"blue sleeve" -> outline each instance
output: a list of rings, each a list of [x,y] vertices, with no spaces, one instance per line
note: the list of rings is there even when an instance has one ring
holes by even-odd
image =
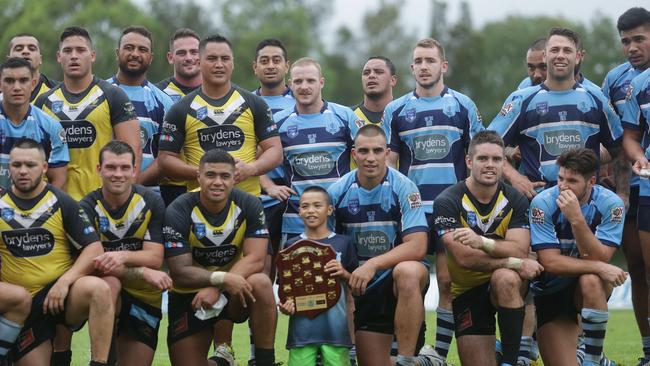
[[[619,143],[623,135],[623,131],[620,118],[611,106],[609,102],[602,93],[594,93],[595,97],[602,103],[602,114],[603,114],[600,125],[600,140],[605,147],[610,147],[615,144]]]
[[[617,247],[620,246],[625,219],[625,211],[623,202],[616,194],[609,194],[609,197],[604,201],[603,205],[598,205],[598,208],[602,216],[601,223],[596,227],[595,236],[605,245]]]
[[[534,251],[551,248],[561,248],[558,239],[553,220],[553,216],[555,209],[555,199],[551,195],[542,193],[535,196],[531,203],[529,211],[529,218],[531,238],[531,247]],[[552,200],[553,203],[547,202]]]
[[[48,123],[48,133],[50,137],[51,150],[48,162],[50,168],[56,168],[65,166],[69,163],[70,159],[68,147],[66,140],[65,132],[62,125],[58,122],[51,119],[52,123]]]
[[[158,98],[162,105],[165,113],[167,113],[171,107],[174,103],[170,96],[163,92],[159,90],[158,89],[157,94]]]
[[[394,152],[399,153],[400,148],[401,144],[401,140],[399,136],[399,132],[396,125],[396,121],[394,118],[393,114],[395,111],[395,104],[392,102],[387,105],[384,111],[383,120],[383,124],[386,124],[389,131],[390,131],[390,135],[388,137],[387,135],[389,148]]]
[[[641,118],[641,111],[639,103],[638,105],[637,95],[640,90],[640,86],[636,82],[639,78],[635,78],[630,85],[626,96],[625,101],[621,107],[623,111],[622,122],[623,126],[628,129],[639,130],[643,128],[640,122]]]
[[[518,91],[519,89],[523,89],[532,86],[531,80],[528,76],[521,81],[517,87]]]
[[[403,236],[413,232],[423,231],[428,232],[428,226],[422,204],[420,193],[415,183],[407,179],[405,179],[400,182],[393,182],[396,183],[400,183],[397,188],[401,212],[401,235]]]
[[[513,146],[517,140],[519,127],[518,126],[520,118],[522,103],[522,98],[517,92],[513,92],[508,98],[497,115],[492,121],[487,129],[496,131],[503,139],[506,146]]]

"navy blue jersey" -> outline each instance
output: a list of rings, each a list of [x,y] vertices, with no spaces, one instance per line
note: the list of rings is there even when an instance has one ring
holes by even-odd
[[[317,185],[326,189],[333,183],[350,171],[350,153],[357,127],[355,123],[357,117],[350,108],[333,103],[325,102],[320,112],[313,114],[299,114],[296,109],[286,109],[277,113],[274,117],[281,140],[284,153],[284,169],[286,176],[286,180],[297,194],[289,198],[286,212],[283,217],[283,233],[299,234],[304,231],[304,224],[298,214],[299,198],[306,187]]]
[[[346,298],[347,286],[342,284],[342,289],[340,298],[336,304],[325,312],[312,319],[302,315],[294,315],[290,317],[286,345],[288,349],[310,345],[326,345],[351,347],[352,343],[348,326],[348,322]],[[349,237],[332,233],[327,238],[318,240],[319,243],[330,245],[337,254],[337,259],[349,273],[358,267],[358,261],[355,247]],[[299,240],[307,238],[302,234],[286,242],[285,248],[290,246]]]
[[[643,136],[641,146],[645,153],[646,158],[650,159],[650,69],[648,69],[633,79],[629,85],[627,97],[625,102],[622,107],[623,111],[623,116],[622,121],[624,128],[634,130],[641,130]],[[650,180],[646,179],[639,179],[639,204],[646,205],[650,204]]]
[[[572,227],[557,205],[556,200],[560,193],[559,187],[554,186],[535,196],[531,203],[529,211],[529,217],[531,233],[531,245],[533,250],[538,251],[546,249],[559,249],[563,255],[580,259],[580,254],[573,235]],[[625,212],[623,202],[616,194],[601,186],[594,185],[588,202],[580,207],[587,223],[598,240],[604,245],[615,247],[619,247],[621,242]],[[540,294],[548,294],[562,289],[574,280],[574,278],[559,277],[545,271],[533,284],[533,289]]]
[[[543,84],[513,92],[507,99],[499,113],[490,124],[489,129],[494,130],[502,136],[506,145],[519,146],[522,158],[520,171],[532,181],[547,181],[547,187],[556,183],[559,169],[555,162],[558,156],[565,151],[585,147],[591,149],[598,157],[601,143],[608,148],[620,144],[622,140],[622,129],[620,120],[601,93],[595,93],[576,82],[572,89],[560,91],[551,91]]]
[[[389,146],[392,151],[399,154],[399,170],[416,184],[422,195],[423,205],[426,213],[432,213],[434,198],[446,188],[466,178],[465,153],[470,141],[474,134],[484,129],[479,111],[470,98],[445,86],[439,97],[420,97],[415,92],[411,92],[388,104],[384,114],[384,123],[389,126],[391,133]]]

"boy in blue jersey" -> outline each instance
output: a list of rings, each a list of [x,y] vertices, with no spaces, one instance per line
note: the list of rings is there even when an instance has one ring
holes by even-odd
[[[614,193],[596,184],[596,174],[599,165],[598,158],[591,149],[581,148],[562,153],[556,160],[559,168],[557,185],[543,191],[532,200],[529,212],[532,248],[536,251],[545,271],[533,284],[538,325],[538,340],[544,364],[553,365],[574,365],[576,361],[577,336],[580,329],[577,316],[580,315],[585,336],[585,357],[582,366],[600,365],[608,316],[607,301],[613,287],[623,284],[627,275],[623,270],[608,263],[621,241],[625,212],[623,201]]]
[[[0,66],[0,89],[3,97],[0,109],[0,168],[0,188],[5,190],[10,187],[9,166],[9,152],[14,143],[22,138],[27,137],[35,140],[42,144],[46,154],[48,163],[47,178],[52,185],[58,188],[63,188],[65,184],[67,175],[67,165],[70,159],[64,131],[60,124],[40,109],[30,104],[30,95],[37,81],[34,77],[35,70],[29,62],[22,58],[12,57],[3,62]]]
[[[635,142],[637,146],[641,135],[638,127],[642,127],[634,117],[630,124],[626,123],[624,116],[625,104],[639,104],[632,100],[626,103],[626,97],[631,81],[639,75],[650,66],[650,12],[643,8],[638,7],[629,9],[618,18],[617,26],[625,55],[629,60],[611,70],[607,75],[603,83],[603,92],[616,109],[622,120],[624,131],[624,141]],[[650,256],[644,257],[639,237],[639,232],[637,226],[637,216],[639,197],[639,176],[634,174],[631,181],[629,200],[629,206],[626,216],[622,245],[626,258],[632,286],[632,302],[638,327],[641,335],[644,355],[643,359],[646,364],[650,363],[650,327],[648,317],[648,285],[646,281],[646,266],[650,266]],[[632,90],[630,95],[635,94],[639,90]],[[624,146],[634,146],[635,144],[629,145],[624,142]]]
[[[479,111],[473,101],[468,97],[444,85],[444,75],[448,67],[443,46],[434,39],[423,39],[417,43],[413,51],[413,61],[411,69],[416,81],[415,90],[393,101],[385,108],[384,123],[391,127],[389,163],[394,167],[399,166],[399,171],[415,183],[422,196],[423,208],[429,223],[429,228],[433,231],[433,203],[438,194],[448,187],[465,178],[467,174],[464,163],[464,157],[471,138],[475,133],[484,129]],[[429,235],[428,254],[436,253],[436,274],[440,298],[437,314],[436,351],[442,356],[446,358],[453,336],[453,316],[451,310],[451,280],[449,276],[444,246],[436,240],[435,235]]]
[[[322,353],[321,361],[324,366],[341,366],[350,364],[349,349],[352,345],[348,316],[347,299],[350,295],[347,284],[351,273],[358,265],[356,249],[349,237],[331,232],[328,227],[328,218],[333,214],[333,210],[328,193],[325,189],[319,186],[312,186],[305,189],[300,199],[299,213],[305,224],[305,232],[287,242],[284,247],[288,247],[302,239],[311,239],[321,243],[331,245],[337,254],[337,259],[329,261],[324,267],[325,272],[341,280],[342,291],[338,302],[331,308],[311,320],[303,315],[295,315],[295,302],[290,299],[279,305],[282,312],[290,316],[287,340],[287,346],[289,350],[289,364],[297,366],[308,366],[315,365],[317,353]]]
[[[139,184],[156,186],[161,175],[157,162],[159,129],[163,122],[164,116],[173,103],[172,99],[152,83],[146,79],[146,73],[153,60],[153,43],[152,36],[148,29],[138,26],[131,26],[123,29],[116,51],[118,66],[118,73],[107,81],[124,90],[134,106],[140,125],[140,135],[142,151],[142,162],[139,168],[140,172],[138,179]]]
[[[329,191],[335,211],[335,231],[350,237],[356,245],[360,266],[353,272],[348,282],[355,297],[355,337],[358,359],[361,365],[384,365],[389,363],[392,339],[394,333],[398,343],[397,365],[445,365],[444,359],[434,353],[415,357],[418,332],[424,318],[423,296],[428,284],[428,268],[423,262],[426,252],[428,227],[419,191],[416,185],[405,176],[385,164],[389,153],[383,130],[378,125],[368,124],[360,128],[355,138],[352,154],[359,168],[344,176],[330,187]]]

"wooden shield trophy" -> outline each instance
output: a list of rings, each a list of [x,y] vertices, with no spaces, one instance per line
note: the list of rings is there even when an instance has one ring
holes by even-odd
[[[280,301],[283,303],[289,299],[293,299],[296,309],[296,313],[313,318],[326,311],[337,303],[341,294],[341,287],[338,280],[324,271],[325,264],[336,258],[336,254],[332,247],[309,239],[302,239],[285,249],[279,252],[277,259],[279,289],[278,289]]]

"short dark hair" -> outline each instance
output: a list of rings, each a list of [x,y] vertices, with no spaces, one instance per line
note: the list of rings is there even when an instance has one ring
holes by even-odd
[[[567,151],[563,153],[557,158],[556,163],[559,166],[576,172],[581,175],[587,180],[596,175],[599,168],[599,158],[591,149],[585,148],[580,148]]]
[[[529,46],[528,51],[542,51],[545,49],[546,39],[545,37],[537,39]]]
[[[356,144],[357,137],[362,136],[369,137],[382,136],[387,142],[387,138],[386,134],[382,128],[377,125],[372,123],[368,123],[363,126],[358,130],[356,135],[354,139]]]
[[[257,44],[255,51],[255,59],[256,61],[259,56],[259,51],[264,48],[268,46],[277,47],[281,49],[282,51],[283,57],[285,61],[288,59],[287,52],[285,47],[280,40],[273,38],[269,38],[261,41]]]
[[[366,63],[371,60],[375,59],[384,61],[389,70],[391,74],[391,76],[395,76],[396,74],[396,68],[393,62],[388,58],[384,56],[378,55],[377,56],[373,56],[369,57],[366,61]]]
[[[100,167],[103,162],[103,156],[104,152],[110,152],[116,155],[131,154],[132,158],[132,164],[135,165],[135,153],[132,147],[127,143],[123,141],[117,140],[112,140],[102,147],[99,153],[99,161]]]
[[[153,41],[152,34],[146,27],[140,26],[129,26],[123,30],[118,40],[118,48],[120,47],[121,43],[122,40],[124,36],[130,33],[136,33],[141,35],[147,38],[150,42],[150,46],[152,51],[153,49]]]
[[[547,40],[551,38],[551,36],[557,35],[558,36],[562,36],[567,38],[571,40],[574,44],[578,52],[582,49],[582,43],[580,37],[578,33],[568,28],[555,27],[550,30],[548,35]]]
[[[200,41],[201,40],[199,35],[193,30],[189,28],[180,28],[175,31],[170,39],[170,50],[174,49],[173,48],[173,44],[175,40],[183,38],[194,38],[198,41]]]
[[[93,46],[91,38],[88,32],[85,28],[77,26],[72,26],[64,29],[64,30],[61,34],[60,39],[60,43],[59,45],[66,39],[70,37],[76,36],[84,38],[88,41],[92,49]]]
[[[312,186],[308,186],[303,192],[301,196],[308,192],[315,192],[323,194],[326,198],[327,205],[331,205],[331,199],[326,189],[321,186],[313,185]]]
[[[46,154],[43,145],[39,142],[33,139],[24,137],[17,140],[13,145],[10,150],[10,152],[16,149],[34,149],[38,150],[43,159],[46,159]]]
[[[199,53],[202,54],[206,47],[208,43],[226,43],[229,47],[231,51],[233,50],[231,42],[224,36],[219,34],[213,34],[215,35],[211,35],[207,36],[200,41],[199,46]]]
[[[473,156],[478,145],[490,143],[490,144],[494,144],[500,146],[503,150],[505,147],[503,140],[499,134],[495,131],[489,130],[484,130],[475,134],[471,140],[468,149],[468,155]]]
[[[20,57],[10,57],[5,60],[0,66],[0,74],[5,69],[9,69],[26,68],[29,70],[31,75],[33,76],[35,72],[35,69],[32,64],[28,61]]]
[[[235,161],[233,157],[226,151],[222,149],[213,149],[204,153],[199,162],[199,166],[202,166],[208,163],[223,163],[231,165],[234,169],[235,165]]]
[[[26,32],[23,32],[16,34],[11,37],[9,43],[9,51],[11,51],[12,45],[14,39],[20,37],[31,37],[35,39],[36,39],[38,45],[40,50],[40,42],[36,36],[34,34]]]
[[[619,32],[628,31],[638,27],[643,26],[650,27],[650,11],[642,7],[633,7],[624,12],[618,19],[617,24],[617,28]]]

